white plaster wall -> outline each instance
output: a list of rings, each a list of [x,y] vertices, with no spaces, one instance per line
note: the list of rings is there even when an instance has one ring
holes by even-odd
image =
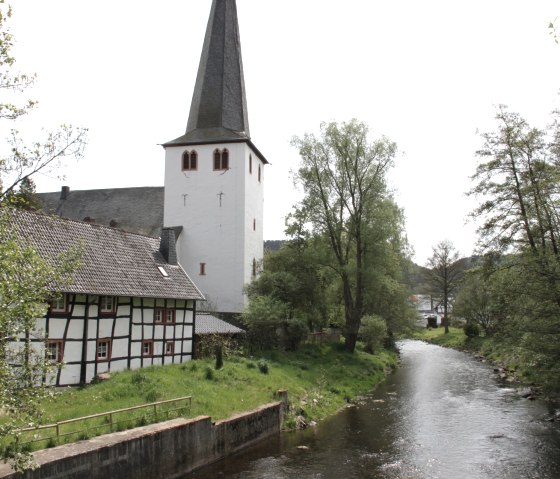
[[[245,304],[243,286],[251,276],[252,256],[262,256],[262,203],[263,177],[257,182],[258,158],[253,152],[253,173],[249,176],[248,165],[250,149],[244,142],[212,145],[200,145],[189,147],[167,147],[166,152],[164,217],[164,227],[183,226],[183,230],[178,240],[179,261],[191,278],[211,303],[221,312],[242,312]],[[213,153],[216,148],[229,150],[229,170],[213,171]],[[198,170],[182,172],[182,155],[184,150],[197,150],[198,158]],[[252,232],[252,217],[257,219],[258,231]],[[206,275],[200,275],[200,263],[206,263]],[[248,233],[254,233],[254,239],[248,240]],[[253,248],[259,242],[260,233],[260,249]]]

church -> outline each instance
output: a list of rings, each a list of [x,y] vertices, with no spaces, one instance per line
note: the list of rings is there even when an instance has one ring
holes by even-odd
[[[178,261],[206,298],[206,309],[228,316],[241,313],[247,303],[243,289],[257,274],[263,255],[263,237],[264,167],[269,163],[252,141],[250,134],[236,4],[235,0],[213,0],[202,51],[186,129],[183,135],[162,144],[165,151],[165,173],[164,186],[73,191],[65,185],[60,192],[39,194],[45,213],[79,221],[86,221],[127,231],[157,237],[165,227],[175,236]]]
[[[263,209],[264,167],[269,163],[250,138],[237,12],[235,0],[213,0],[185,133],[162,144],[165,155],[164,186],[73,191],[66,185],[59,192],[38,194],[43,206],[43,214],[16,211],[13,221],[17,234],[28,239],[42,256],[54,262],[57,254],[80,243],[84,255],[71,284],[53,291],[53,299],[45,317],[39,319],[31,340],[54,362],[63,365],[52,382],[57,385],[83,384],[104,373],[130,368],[187,361],[195,356],[197,330],[208,332],[208,315],[202,315],[200,326],[198,308],[228,317],[242,313],[246,304],[244,286],[256,276],[263,257]],[[221,320],[219,333],[239,333],[239,329]]]

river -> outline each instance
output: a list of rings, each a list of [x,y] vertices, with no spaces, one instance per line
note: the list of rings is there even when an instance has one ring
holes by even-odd
[[[546,421],[555,413],[547,403],[520,398],[515,389],[501,386],[490,366],[477,361],[467,354],[417,341],[404,341],[399,344],[401,352],[401,366],[367,398],[354,407],[349,407],[315,427],[299,432],[283,434],[218,463],[185,476],[185,479],[218,478],[259,479],[307,478],[438,479],[514,479],[523,478],[560,479],[560,423]]]

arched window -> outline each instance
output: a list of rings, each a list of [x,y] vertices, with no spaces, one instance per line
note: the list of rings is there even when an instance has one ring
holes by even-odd
[[[216,149],[214,152],[214,170],[227,170],[229,167],[229,153],[227,149],[220,150]]]
[[[182,158],[182,170],[184,171],[195,170],[197,169],[197,152],[194,150],[190,152],[188,151],[184,151]]]

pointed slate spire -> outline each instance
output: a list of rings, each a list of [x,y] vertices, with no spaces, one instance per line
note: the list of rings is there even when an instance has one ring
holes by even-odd
[[[202,52],[185,135],[164,145],[204,142],[221,142],[250,140],[249,128],[237,12],[235,0],[213,0]]]

